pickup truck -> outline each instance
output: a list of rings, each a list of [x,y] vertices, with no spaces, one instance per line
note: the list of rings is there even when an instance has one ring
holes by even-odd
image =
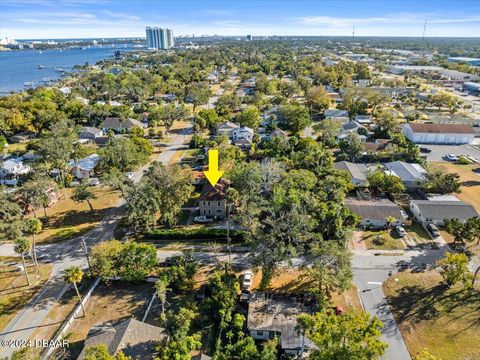
[[[208,223],[213,222],[213,219],[211,218],[206,218],[208,217],[201,215],[203,216],[198,216],[194,217],[194,222],[197,223]]]

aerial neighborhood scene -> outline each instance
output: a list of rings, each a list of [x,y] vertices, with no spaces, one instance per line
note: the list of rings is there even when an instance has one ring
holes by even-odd
[[[480,2],[471,1],[179,1],[5,0],[0,2],[0,360],[76,359],[83,360],[288,360],[479,360],[480,351]]]

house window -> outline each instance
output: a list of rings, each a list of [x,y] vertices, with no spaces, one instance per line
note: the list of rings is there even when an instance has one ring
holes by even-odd
[[[257,335],[259,336],[263,336],[263,331],[257,331]]]
[[[208,214],[210,215],[211,214],[211,210],[208,210]]]
[[[223,210],[217,209],[217,213],[221,213],[222,211]]]
[[[218,206],[220,206],[220,200],[218,203]]]
[[[208,205],[209,207],[211,205],[209,200]]]

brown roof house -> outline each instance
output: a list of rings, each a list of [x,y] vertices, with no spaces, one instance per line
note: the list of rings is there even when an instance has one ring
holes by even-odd
[[[84,360],[87,347],[104,344],[108,347],[110,354],[115,354],[120,351],[133,360],[137,360],[150,358],[155,351],[155,347],[159,345],[167,336],[162,328],[141,322],[133,318],[129,318],[120,322],[115,325],[111,323],[98,324],[91,328],[84,343],[84,347],[77,360]]]
[[[407,139],[417,144],[469,144],[473,142],[475,135],[475,133],[471,126],[466,124],[446,124],[410,123],[403,126],[403,133]]]
[[[224,219],[226,215],[226,192],[229,186],[230,182],[225,179],[220,179],[214,188],[208,181],[203,187],[201,195],[199,199],[199,211],[200,215],[203,215],[208,217],[212,217],[216,219]]]
[[[107,133],[108,129],[118,133],[123,132],[129,132],[132,128],[136,126],[142,128],[148,127],[146,126],[148,125],[137,120],[129,118],[122,120],[117,117],[106,117],[101,126],[102,130]]]

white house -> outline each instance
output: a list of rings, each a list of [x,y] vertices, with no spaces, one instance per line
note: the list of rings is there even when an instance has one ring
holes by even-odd
[[[252,140],[254,134],[254,130],[250,128],[245,126],[243,126],[236,128],[232,129],[231,135],[232,139],[234,142],[238,140],[242,139],[250,141]]]
[[[93,139],[101,137],[105,136],[104,135],[104,131],[95,127],[88,127],[86,126],[81,129],[79,133],[79,138],[82,139]]]
[[[350,120],[349,119],[349,114],[347,110],[333,109],[328,109],[324,111],[324,115],[325,119],[331,119],[338,120],[342,120],[342,122]]]
[[[444,219],[457,219],[463,222],[473,217],[479,216],[478,212],[476,211],[474,207],[461,201],[441,200],[436,201],[428,200],[412,200],[410,203],[410,209],[415,218],[421,223],[424,224],[432,223],[436,225],[443,225]]]
[[[366,200],[346,199],[345,202],[345,206],[352,212],[358,215],[361,220],[359,225],[366,228],[384,228],[388,225],[387,218],[391,217],[396,220],[390,224],[394,226],[402,224],[404,220],[405,220],[400,208],[394,203],[387,199]]]
[[[0,167],[0,183],[8,185],[16,185],[18,181],[18,176],[28,174],[31,170],[30,166],[24,164],[22,158],[12,158],[3,162]]]
[[[346,161],[341,161],[334,163],[334,167],[338,170],[346,171],[351,179],[351,184],[354,186],[362,186],[364,187],[368,185],[367,177],[370,172],[375,170],[378,166],[370,166],[366,164],[358,163],[354,163]]]
[[[471,126],[466,124],[419,124],[411,123],[403,125],[403,133],[407,139],[417,144],[469,144],[473,142],[475,135],[475,133]]]
[[[297,317],[303,313],[312,313],[313,309],[307,306],[301,299],[291,296],[280,294],[270,294],[262,292],[255,292],[251,294],[248,305],[247,327],[251,337],[256,340],[264,340],[264,341],[278,337],[280,341],[280,347],[287,355],[299,355],[304,341],[304,351],[307,353],[312,350],[317,349],[316,345],[306,337],[303,341],[301,334],[297,330]]]
[[[69,165],[71,173],[78,179],[82,179],[89,178],[94,174],[94,169],[98,164],[100,160],[100,155],[96,154],[93,154],[76,162],[74,160],[70,160]]]
[[[410,189],[419,188],[426,179],[426,175],[427,171],[420,165],[416,163],[407,163],[400,161],[396,161],[387,163],[384,164],[387,169],[388,169],[389,173],[398,177],[399,177],[406,188]]]
[[[220,135],[225,135],[229,137],[230,138],[232,137],[232,133],[234,129],[238,129],[240,126],[237,124],[227,121],[220,124],[217,129],[217,134]]]

